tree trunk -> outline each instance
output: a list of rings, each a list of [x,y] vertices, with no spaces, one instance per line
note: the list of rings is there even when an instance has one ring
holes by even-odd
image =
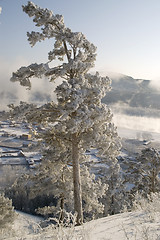
[[[60,208],[61,210],[59,218],[59,223],[63,223],[64,217],[64,197],[62,193],[60,200]]]
[[[154,186],[156,186],[155,182],[156,180],[156,176],[154,168],[152,171],[151,180],[151,192],[155,193],[156,191],[156,187]]]
[[[78,135],[74,134],[72,136],[72,155],[73,173],[73,177],[74,195],[74,209],[77,214],[77,225],[81,225],[83,223],[83,219],[82,202],[81,183],[80,174],[79,154],[78,149],[78,143],[77,136]]]

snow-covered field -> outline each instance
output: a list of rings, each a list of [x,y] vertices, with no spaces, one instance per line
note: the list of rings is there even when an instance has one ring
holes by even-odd
[[[15,230],[15,236],[4,238],[6,237],[1,236],[0,239],[5,239],[9,240],[13,239],[18,240],[41,240],[45,239],[60,240],[118,240],[160,240],[160,213],[146,213],[142,211],[136,211],[138,212],[124,213],[115,215],[103,218],[86,223],[82,226],[69,229],[65,230],[61,229],[54,230],[53,228],[50,228],[42,230],[39,226],[41,219],[27,214],[18,213],[18,215],[14,223],[13,229]]]

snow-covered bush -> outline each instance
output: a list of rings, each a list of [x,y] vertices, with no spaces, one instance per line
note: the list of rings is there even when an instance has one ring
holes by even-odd
[[[132,236],[130,229],[129,232],[126,225],[125,228],[123,224],[122,223],[122,228],[125,234],[125,238],[126,240],[133,239],[138,240],[142,239],[147,240],[159,240],[160,236],[157,232],[158,228],[156,230],[155,227],[158,222],[159,222],[160,208],[160,193],[154,193],[148,194],[146,198],[141,194],[137,192],[134,197],[134,201],[131,203],[133,204],[132,208],[132,213],[129,216],[130,225],[132,225]],[[137,218],[132,218],[132,214],[137,214]],[[135,210],[137,212],[133,213]]]
[[[136,192],[135,198],[133,202],[133,209],[138,210],[143,210],[147,212],[160,212],[160,193],[152,193],[147,195],[147,198],[143,197],[141,194],[137,193]]]
[[[0,194],[0,231],[4,228],[5,228],[11,224],[14,220],[15,214],[14,209],[12,205],[12,201],[8,198],[7,198],[2,194]]]
[[[160,193],[152,193],[147,195],[147,198],[142,196],[141,194],[137,193],[136,192],[135,199],[133,202],[133,205],[132,210],[141,210],[145,212],[150,220],[153,221],[154,221],[158,213],[159,215],[160,211]]]

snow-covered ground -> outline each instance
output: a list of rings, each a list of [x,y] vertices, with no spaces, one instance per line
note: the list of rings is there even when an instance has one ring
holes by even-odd
[[[18,240],[41,240],[45,239],[60,240],[118,240],[160,240],[160,213],[145,213],[141,211],[136,211],[138,212],[124,213],[115,215],[103,218],[86,223],[82,226],[69,229],[68,227],[67,231],[61,230],[63,229],[54,231],[53,228],[42,230],[39,226],[41,219],[27,214],[18,213],[18,215],[14,223],[13,229],[15,230],[15,236],[5,238],[1,236],[0,239],[5,239],[9,240],[13,239]]]

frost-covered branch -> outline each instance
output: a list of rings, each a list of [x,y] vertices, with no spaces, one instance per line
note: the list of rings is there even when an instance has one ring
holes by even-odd
[[[23,11],[28,14],[29,17],[33,17],[34,22],[37,27],[41,27],[41,32],[35,32],[27,33],[29,43],[33,46],[39,41],[45,40],[47,38],[54,38],[55,42],[54,45],[54,49],[48,53],[48,58],[49,62],[50,62],[56,59],[63,61],[63,64],[52,68],[49,67],[47,63],[43,64],[32,64],[27,67],[21,67],[18,71],[12,74],[11,82],[19,81],[22,86],[26,86],[29,90],[31,88],[31,84],[30,77],[41,77],[46,76],[50,78],[50,81],[52,81],[59,77],[66,79],[77,77],[80,77],[81,74],[85,74],[94,64],[96,57],[96,48],[93,44],[88,41],[82,33],[78,32],[73,32],[68,28],[64,24],[63,16],[56,14],[55,16],[51,10],[41,8],[29,1],[27,5],[23,7]]]
[[[20,83],[20,85],[25,86],[29,89],[31,88],[31,85],[30,78],[33,77],[41,78],[49,68],[48,65],[49,64],[38,64],[34,63],[36,64],[32,64],[27,67],[22,67],[19,69],[14,73],[13,73],[11,78],[10,81],[13,82],[19,81]]]
[[[39,107],[36,107],[38,106],[34,104],[30,104],[21,101],[19,105],[17,106],[16,106],[13,104],[8,105],[8,106],[10,110],[10,116],[14,118],[20,119],[24,119],[31,123],[35,122],[39,123],[44,124],[52,122],[58,122],[60,117],[61,116],[56,104],[52,102],[50,103],[45,104]]]

